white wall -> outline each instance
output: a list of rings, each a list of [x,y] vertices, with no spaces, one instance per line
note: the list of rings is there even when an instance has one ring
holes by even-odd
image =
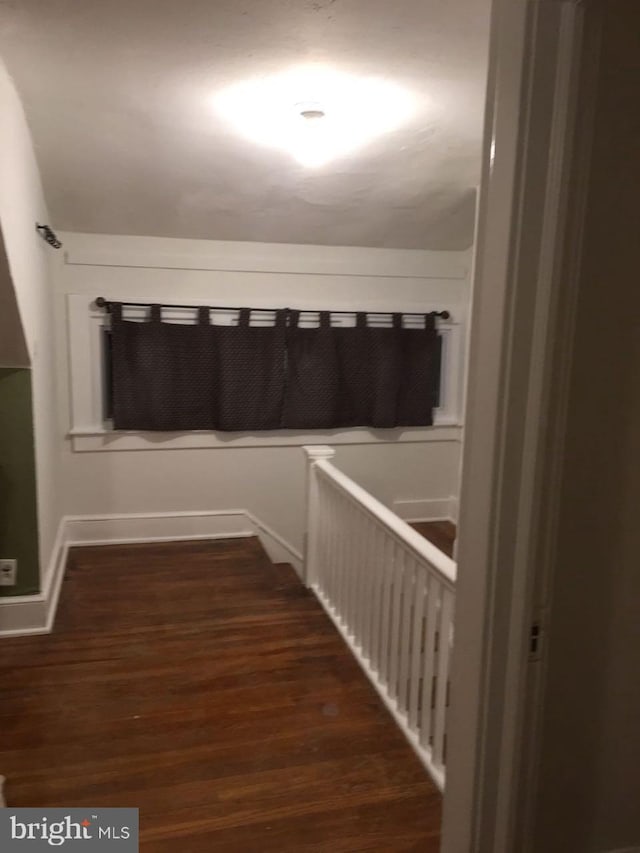
[[[177,240],[99,235],[62,234],[66,252],[56,263],[56,320],[59,339],[60,430],[65,434],[62,451],[63,505],[65,514],[122,514],[138,512],[177,512],[240,508],[249,510],[299,550],[303,540],[305,464],[300,446],[311,436],[278,433],[278,446],[261,446],[259,436],[251,446],[236,447],[230,434],[223,446],[158,450],[159,444],[143,439],[145,450],[105,449],[77,452],[68,436],[71,420],[65,296],[69,294],[87,294],[112,299],[157,300],[175,303],[206,302],[210,304],[341,309],[402,310],[448,307],[463,319],[467,307],[469,254]],[[381,440],[380,433],[361,431],[357,444],[339,444],[336,463],[389,505],[395,500],[446,499],[456,492],[461,428],[452,426],[404,434],[394,433],[392,441]],[[312,440],[331,443],[331,435],[316,434]]]
[[[35,232],[35,223],[49,221],[31,138],[19,97],[4,66],[0,61],[0,219],[7,258],[27,342],[31,363],[36,455],[41,575],[49,564],[61,513],[57,487],[59,446],[55,416],[56,399],[54,343],[52,286],[48,256],[52,251]]]

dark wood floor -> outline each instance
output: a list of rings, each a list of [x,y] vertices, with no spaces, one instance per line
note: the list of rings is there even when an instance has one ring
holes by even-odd
[[[454,545],[457,533],[456,525],[448,521],[436,521],[434,522],[415,522],[410,525],[434,544],[444,553],[453,558]]]
[[[418,851],[435,853],[439,848],[440,796],[314,598],[300,584],[289,567],[273,567],[254,538],[221,542],[85,548],[72,551],[55,632],[47,636],[0,641],[0,772],[6,775],[9,806],[139,806],[142,852],[151,853],[306,851]]]

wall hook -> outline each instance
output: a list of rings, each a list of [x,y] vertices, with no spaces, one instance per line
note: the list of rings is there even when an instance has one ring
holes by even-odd
[[[54,248],[57,249],[61,248],[62,244],[53,231],[48,225],[41,225],[36,222],[36,230],[45,241]]]

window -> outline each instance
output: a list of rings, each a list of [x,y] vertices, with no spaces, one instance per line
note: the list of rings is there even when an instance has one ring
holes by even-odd
[[[71,433],[75,450],[157,448],[157,433],[154,441],[145,433],[113,431],[111,416],[111,394],[109,315],[93,306],[93,298],[86,295],[67,295],[71,393]],[[168,434],[163,447],[253,446],[257,445],[304,444],[316,441],[330,441],[336,443],[362,443],[379,440],[406,441],[449,440],[453,437],[449,428],[459,427],[462,392],[462,370],[464,351],[466,317],[461,306],[440,304],[435,306],[425,306],[423,311],[448,309],[452,315],[452,320],[438,322],[442,343],[440,398],[432,427],[415,427],[383,431],[389,435],[381,435],[379,430],[358,427],[345,430],[281,431],[256,434],[203,432]],[[162,318],[173,323],[195,323],[197,313],[194,309],[165,308]],[[211,311],[211,323],[232,325],[236,322],[237,311]],[[127,320],[146,321],[148,311],[145,307],[127,306],[124,315]],[[332,312],[332,324],[346,326],[355,325],[354,312]],[[252,324],[273,324],[273,313],[252,315]],[[300,327],[312,327],[317,324],[317,318],[306,312],[300,319]],[[381,311],[379,304],[369,310]]]

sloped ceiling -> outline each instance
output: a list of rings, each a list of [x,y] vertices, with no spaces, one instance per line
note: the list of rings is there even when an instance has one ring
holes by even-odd
[[[489,0],[160,0],[0,0],[0,49],[21,93],[33,135],[54,226],[69,231],[195,238],[432,249],[466,249],[472,242],[474,186],[478,183],[488,39]],[[410,91],[419,106],[409,123],[350,155],[314,171],[297,165],[287,154],[258,146],[240,137],[212,110],[212,98],[224,87],[256,75],[271,74],[307,62],[321,62],[348,73],[383,76]]]

